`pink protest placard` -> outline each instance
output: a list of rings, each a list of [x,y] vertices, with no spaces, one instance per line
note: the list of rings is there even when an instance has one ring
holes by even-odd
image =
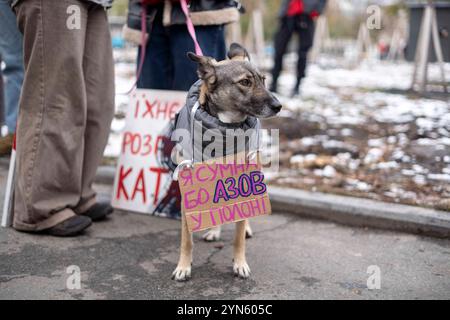
[[[191,168],[184,168],[179,174],[179,182],[182,198],[182,209],[186,217],[189,230],[195,232],[207,229],[212,227],[260,216],[270,214],[271,208],[263,173],[259,162],[246,162],[237,161],[235,156],[230,156],[212,161],[197,163]]]

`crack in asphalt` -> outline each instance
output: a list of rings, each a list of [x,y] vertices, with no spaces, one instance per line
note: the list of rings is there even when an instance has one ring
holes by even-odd
[[[28,277],[32,275],[28,274],[22,274],[24,275],[20,275],[4,276],[0,276],[0,283],[6,283],[14,280],[27,278]]]

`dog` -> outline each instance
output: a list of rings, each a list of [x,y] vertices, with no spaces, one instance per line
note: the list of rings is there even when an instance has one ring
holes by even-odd
[[[264,75],[251,63],[249,54],[241,45],[234,43],[230,46],[228,54],[229,59],[219,62],[210,57],[200,56],[190,52],[187,57],[198,64],[198,75],[201,81],[199,85],[198,100],[200,107],[211,116],[217,118],[221,123],[230,124],[241,123],[248,118],[266,118],[273,117],[281,111],[282,105],[274,95],[266,88]],[[233,270],[235,275],[244,278],[248,278],[250,274],[250,268],[246,262],[245,247],[246,237],[252,236],[252,231],[247,220],[236,222],[236,229],[234,241],[234,247]],[[186,218],[182,212],[182,227],[180,253],[178,264],[171,277],[179,282],[191,278],[191,271],[193,244],[193,238],[188,229]],[[208,241],[214,241],[220,238],[221,227],[215,227],[208,232],[202,237]],[[182,158],[176,160],[180,164]]]

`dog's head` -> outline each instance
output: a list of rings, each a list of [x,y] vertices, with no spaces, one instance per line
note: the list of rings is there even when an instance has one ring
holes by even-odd
[[[250,61],[248,52],[241,46],[235,43],[231,45],[228,55],[229,60],[217,62],[214,58],[199,56],[193,53],[188,53],[189,58],[198,63],[198,75],[203,81],[200,96],[200,103],[207,106],[214,115],[222,113],[232,114],[238,119],[247,116],[252,116],[260,118],[266,118],[274,116],[281,111],[281,104],[275,96],[265,88],[265,77]]]

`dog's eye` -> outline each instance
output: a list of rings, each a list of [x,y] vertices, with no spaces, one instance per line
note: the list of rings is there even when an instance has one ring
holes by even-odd
[[[242,79],[244,80],[240,80],[239,83],[243,86],[247,87],[251,86],[251,81],[247,79]]]

